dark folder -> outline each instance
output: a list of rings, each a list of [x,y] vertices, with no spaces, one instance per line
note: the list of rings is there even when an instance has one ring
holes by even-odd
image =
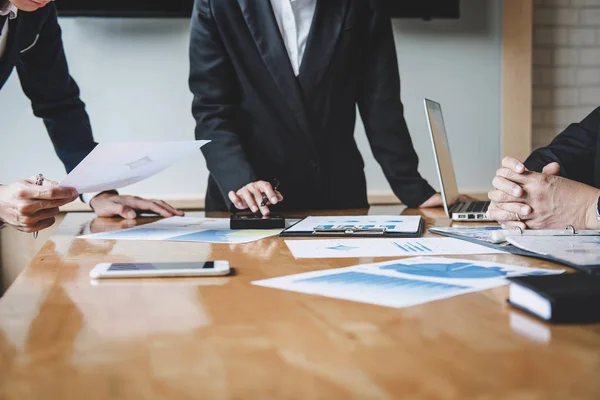
[[[544,320],[556,323],[600,323],[600,277],[583,273],[537,276],[529,276],[506,278],[511,282],[510,286],[508,303],[513,306]]]

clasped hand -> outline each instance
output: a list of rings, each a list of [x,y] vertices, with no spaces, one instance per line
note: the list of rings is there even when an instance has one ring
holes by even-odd
[[[21,231],[26,232],[36,232],[47,228],[53,225],[55,221],[55,217],[59,214],[59,207],[67,204],[77,199],[78,195],[77,191],[72,188],[59,187],[56,183],[46,179],[41,186],[36,185],[33,180],[24,180],[13,184],[0,186],[0,220],[5,223],[12,226]]]
[[[497,172],[493,182],[494,189],[490,191],[488,195],[491,202],[488,212],[488,217],[499,222],[504,228],[539,229],[563,229],[570,224],[577,229],[589,228],[595,225],[596,217],[596,206],[599,194],[599,190],[588,185],[558,176],[561,166],[557,163],[550,163],[539,173],[527,170],[523,164],[513,157],[506,157],[502,162],[502,167]]]

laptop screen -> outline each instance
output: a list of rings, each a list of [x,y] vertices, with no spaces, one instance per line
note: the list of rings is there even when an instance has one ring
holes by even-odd
[[[458,201],[459,193],[447,138],[446,129],[440,104],[430,100],[424,99],[426,113],[434,151],[440,184],[442,188],[442,194],[447,215],[450,216],[449,209],[454,203]]]

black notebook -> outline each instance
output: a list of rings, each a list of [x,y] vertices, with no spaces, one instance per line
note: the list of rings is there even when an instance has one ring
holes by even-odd
[[[510,283],[508,304],[534,315],[544,320],[557,323],[600,323],[600,277],[581,273],[570,274],[535,276],[529,276],[508,278]]]

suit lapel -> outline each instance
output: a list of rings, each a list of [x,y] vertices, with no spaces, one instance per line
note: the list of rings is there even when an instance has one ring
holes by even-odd
[[[340,36],[349,4],[349,0],[318,0],[315,14],[307,42],[307,44],[300,68],[299,80],[304,93],[307,99],[310,99],[313,91],[318,85],[325,73],[332,57]]]
[[[19,31],[18,33],[21,18],[17,18],[8,21],[9,25],[8,35],[6,47],[4,53],[0,59],[0,89],[5,84],[16,63],[15,61],[16,57],[14,53],[18,50],[18,46],[14,45],[17,41]]]
[[[306,135],[311,136],[310,125],[305,110],[302,91],[293,71],[290,60],[269,0],[238,0],[243,15],[260,54],[266,66],[280,90],[284,101],[288,104],[296,118],[300,128]]]

